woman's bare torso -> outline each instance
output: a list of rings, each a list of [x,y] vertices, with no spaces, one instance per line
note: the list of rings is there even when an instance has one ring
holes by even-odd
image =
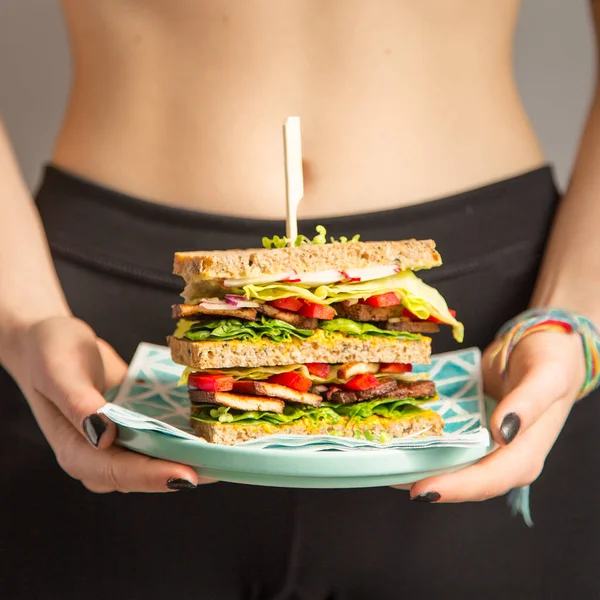
[[[508,177],[543,164],[544,158],[519,99],[513,74],[512,45],[519,1],[479,2],[472,0],[280,0],[101,0],[63,0],[73,50],[74,70],[72,95],[53,158],[59,166],[108,186],[150,200],[210,212],[261,218],[284,217],[284,180],[281,124],[287,115],[301,116],[306,185],[300,215],[317,217],[373,211],[412,204]]]

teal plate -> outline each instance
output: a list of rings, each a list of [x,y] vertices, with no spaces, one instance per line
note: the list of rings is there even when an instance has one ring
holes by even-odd
[[[189,434],[189,400],[186,389],[177,386],[182,367],[171,362],[168,348],[140,343],[122,387],[109,397],[113,402],[104,408],[125,408],[154,422],[145,423],[112,415],[118,426],[118,443],[131,450],[150,456],[195,466],[200,476],[231,482],[267,486],[309,488],[358,488],[410,483],[437,474],[457,470],[477,461],[491,451],[486,426],[491,407],[486,409],[482,389],[478,349],[469,349],[433,356],[431,365],[422,367],[436,383],[440,398],[432,407],[442,415],[445,421],[444,434],[433,447],[416,447],[343,449],[275,445],[266,447],[248,445],[228,446],[214,445]],[[176,427],[170,433],[156,430],[158,425]],[[457,444],[461,438],[470,440],[470,444]]]
[[[491,451],[493,447],[457,448],[437,448],[402,450],[386,450],[314,451],[299,449],[257,449],[249,447],[221,446],[198,441],[182,439],[151,431],[134,429],[119,426],[118,442],[129,449],[151,456],[194,466],[200,476],[228,482],[280,487],[311,488],[354,488],[383,486],[410,483],[431,476],[460,469],[474,463]]]

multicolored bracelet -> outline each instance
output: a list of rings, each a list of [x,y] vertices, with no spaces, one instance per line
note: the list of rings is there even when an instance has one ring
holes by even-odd
[[[519,340],[532,333],[540,331],[560,331],[579,334],[582,340],[586,366],[586,376],[585,381],[578,395],[578,399],[583,398],[600,385],[600,334],[595,326],[588,318],[573,312],[561,309],[552,308],[527,310],[508,321],[498,332],[495,338],[503,340],[497,351],[500,356],[501,374],[505,375],[511,352]],[[529,501],[530,486],[515,488],[509,493],[508,502],[514,515],[521,514],[526,524],[531,527],[533,523],[531,518]]]
[[[586,378],[578,396],[578,400],[587,395],[600,385],[600,334],[595,326],[588,318],[573,312],[561,309],[551,308],[544,309],[533,309],[527,310],[507,322],[497,333],[497,338],[503,338],[502,343],[498,350],[500,356],[501,374],[505,374],[511,352],[519,340],[532,333],[543,331],[560,331],[579,334],[583,344],[586,366]]]

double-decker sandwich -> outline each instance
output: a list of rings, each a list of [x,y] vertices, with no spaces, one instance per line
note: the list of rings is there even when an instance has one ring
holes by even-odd
[[[462,342],[463,328],[440,294],[413,273],[442,264],[432,240],[361,242],[356,239],[326,242],[323,230],[311,241],[300,235],[294,246],[284,246],[285,239],[264,240],[266,248],[245,250],[181,252],[175,255],[174,272],[185,279],[184,303],[173,306],[173,316],[179,323],[169,340],[173,361],[186,366],[181,383],[187,383],[191,402],[191,420],[195,433],[210,442],[230,445],[272,434],[329,434],[383,441],[411,435],[440,435],[443,427],[442,416],[423,405],[437,397],[434,384],[411,373],[413,364],[429,363],[432,339],[426,335],[436,332],[441,323],[452,327],[455,338]]]

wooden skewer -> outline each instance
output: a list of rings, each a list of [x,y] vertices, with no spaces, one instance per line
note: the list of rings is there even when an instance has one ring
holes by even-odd
[[[286,189],[286,236],[288,239],[288,245],[292,246],[298,234],[297,215],[298,206],[304,195],[303,180],[302,155],[300,117],[288,117],[283,125]]]

